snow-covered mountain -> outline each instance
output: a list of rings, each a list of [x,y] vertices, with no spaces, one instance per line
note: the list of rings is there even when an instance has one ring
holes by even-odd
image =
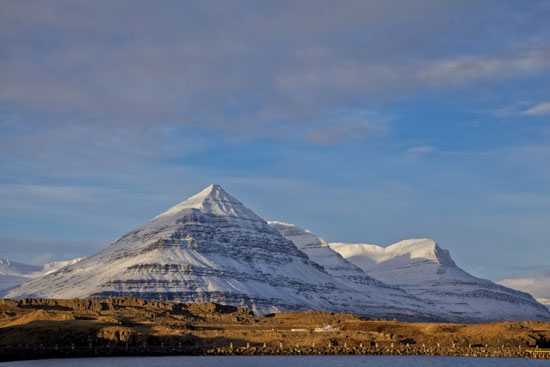
[[[425,301],[434,307],[431,311],[449,321],[468,322],[506,320],[527,320],[531,319],[550,320],[550,314],[544,306],[537,302],[528,294],[511,289],[484,279],[474,277],[457,266],[447,250],[442,249],[431,239],[409,239],[384,248],[376,245],[360,244],[330,243],[330,247],[339,253],[347,260],[356,265],[369,275],[383,282],[399,287]]]
[[[317,236],[311,232],[295,225],[277,221],[269,221],[269,225],[281,233],[284,237],[292,242],[313,261],[321,265],[329,274],[351,287],[356,289],[363,294],[370,297],[375,297],[380,301],[389,304],[399,305],[400,307],[426,311],[427,305],[422,301],[397,287],[386,284],[369,276],[358,267],[345,259],[337,252],[330,248],[328,243],[322,238]]]
[[[43,267],[24,264],[5,259],[0,258],[0,296],[7,289],[23,283],[31,278],[32,278],[31,274],[39,273]]]
[[[268,224],[279,232],[287,239],[291,241],[312,260],[323,266],[326,271],[330,274],[345,281],[355,281],[359,284],[370,284],[374,283],[384,285],[384,284],[368,276],[359,268],[343,258],[340,254],[330,248],[327,242],[323,239],[315,235],[308,230],[303,229],[295,225],[277,221],[269,221]]]
[[[279,222],[269,224],[217,185],[211,185],[196,195],[164,212],[115,241],[99,253],[70,264],[56,263],[36,267],[10,262],[0,262],[0,271],[13,285],[22,280],[29,281],[6,291],[6,297],[81,298],[131,296],[149,299],[194,302],[214,301],[219,303],[246,306],[261,314],[285,310],[306,310],[310,309],[351,312],[373,317],[396,317],[405,320],[487,321],[509,319],[550,319],[550,313],[529,295],[472,276],[457,267],[446,250],[442,250],[432,240],[407,240],[386,248],[370,245],[327,244],[324,240],[301,228]]]
[[[56,261],[48,263],[42,265],[42,274],[44,275],[49,274],[58,270],[68,265],[74,264],[75,263],[83,259],[84,258],[74,258],[76,259]]]
[[[327,273],[323,267],[312,260],[262,219],[217,185],[211,185],[196,195],[166,211],[115,241],[103,251],[47,275],[30,281],[10,291],[7,296],[11,298],[30,297],[61,298],[74,298],[132,296],[150,299],[190,302],[212,301],[225,304],[246,305],[259,314],[283,310],[302,310],[311,309],[353,312],[376,317],[427,318],[418,314],[418,307],[409,308],[388,298],[389,293],[404,293],[373,281],[367,282],[368,292],[361,292]]]
[[[80,260],[80,258],[66,261],[59,261],[53,262],[39,266],[20,263],[6,259],[0,258],[0,296],[10,288],[21,284],[31,279],[45,275],[55,271],[63,267],[74,263]]]
[[[544,305],[550,310],[550,271],[546,271],[530,277],[506,279],[499,282],[498,283],[504,286],[528,293],[534,296],[537,300],[539,302]]]

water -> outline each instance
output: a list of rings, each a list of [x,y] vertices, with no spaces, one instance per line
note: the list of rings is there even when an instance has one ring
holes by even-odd
[[[452,367],[456,366],[465,367],[475,366],[490,367],[527,367],[550,366],[550,361],[515,358],[487,358],[404,356],[171,356],[167,357],[121,357],[99,358],[58,359],[10,362],[0,363],[0,366],[53,367],[102,367],[106,366],[129,367],[228,367],[277,367],[281,366],[320,367],[394,367],[400,366],[415,367],[426,367],[439,366]]]

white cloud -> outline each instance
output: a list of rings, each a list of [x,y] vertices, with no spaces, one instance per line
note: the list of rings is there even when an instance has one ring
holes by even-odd
[[[53,202],[66,201],[73,202],[90,201],[93,197],[93,190],[90,188],[67,186],[41,185],[30,184],[0,184],[0,198],[25,198],[31,201],[38,201],[42,202],[46,201]]]
[[[526,115],[532,115],[537,116],[550,115],[550,102],[542,102],[522,112]]]
[[[409,149],[408,149],[407,153],[411,155],[416,156],[430,153],[435,151],[436,150],[435,147],[427,145],[419,145],[421,146],[416,146]]]
[[[435,83],[464,82],[481,80],[486,79],[506,79],[516,77],[523,74],[535,73],[545,69],[550,68],[550,47],[531,49],[530,51],[511,55],[490,56],[486,55],[472,56],[464,55],[451,58],[430,61],[419,73],[419,79]]]
[[[540,299],[544,299],[550,306],[550,270],[538,273],[531,277],[520,278],[505,279],[497,283],[505,286],[532,294],[535,298]]]
[[[0,7],[4,57],[0,59],[0,102],[42,126],[77,124],[112,130],[129,127],[204,126],[240,136],[267,129],[283,120],[307,124],[319,121],[324,110],[350,104],[368,106],[371,100],[395,99],[419,88],[498,78],[511,78],[550,67],[549,51],[544,42],[531,43],[520,52],[513,48],[525,38],[538,38],[541,30],[525,26],[538,23],[532,19],[533,13],[518,6],[512,13],[519,26],[515,40],[495,40],[487,35],[500,24],[498,19],[485,16],[468,21],[468,29],[458,19],[469,19],[479,11],[477,1],[425,1],[400,3],[399,9],[385,1],[351,2],[346,6],[329,2],[290,2],[276,7],[260,2],[240,2],[223,6],[216,2],[185,3],[168,1],[162,8],[147,3],[98,1],[71,3],[3,1]],[[300,138],[324,142],[324,137],[313,131]],[[490,12],[507,14],[511,10],[496,2]],[[357,126],[352,129],[360,135],[368,134],[368,126]],[[464,43],[465,32],[476,36]],[[342,133],[340,139],[358,135]],[[535,14],[535,20],[544,19],[544,14]],[[318,131],[327,130],[321,122]]]
[[[359,142],[372,135],[379,134],[384,134],[388,128],[388,119],[370,111],[358,109],[359,110],[349,109],[340,109],[327,112],[322,119],[312,126],[307,127],[304,132],[307,139],[315,143],[322,144],[332,144],[350,142]]]
[[[376,127],[366,121],[361,123],[344,125],[336,124],[331,126],[312,129],[306,134],[307,138],[313,142],[323,144],[340,143],[350,141],[359,141],[376,132]]]

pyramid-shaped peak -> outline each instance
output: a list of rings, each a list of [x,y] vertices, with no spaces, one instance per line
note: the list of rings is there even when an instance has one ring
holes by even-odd
[[[263,220],[245,206],[238,200],[229,194],[219,185],[215,184],[211,184],[203,190],[155,217],[155,219],[163,217],[173,216],[185,210],[196,209],[206,214],[222,216],[228,216],[239,217],[254,220]]]
[[[210,196],[217,197],[226,196],[230,196],[220,185],[216,184],[212,184],[203,189],[202,191],[192,197],[206,197]]]

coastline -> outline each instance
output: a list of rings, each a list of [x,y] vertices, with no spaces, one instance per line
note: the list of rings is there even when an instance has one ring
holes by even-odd
[[[173,345],[155,346],[137,346],[115,345],[84,347],[71,346],[59,346],[55,349],[26,346],[17,347],[4,347],[0,349],[0,362],[41,359],[66,358],[119,357],[148,356],[297,356],[301,355],[310,356],[366,355],[371,356],[432,356],[455,357],[490,358],[511,358],[550,359],[550,350],[518,348],[499,348],[487,347],[455,348],[407,347],[400,346],[392,348],[366,346],[360,347],[330,346],[323,347],[301,346],[291,346],[282,348],[257,346],[241,347],[216,347],[208,348]]]

